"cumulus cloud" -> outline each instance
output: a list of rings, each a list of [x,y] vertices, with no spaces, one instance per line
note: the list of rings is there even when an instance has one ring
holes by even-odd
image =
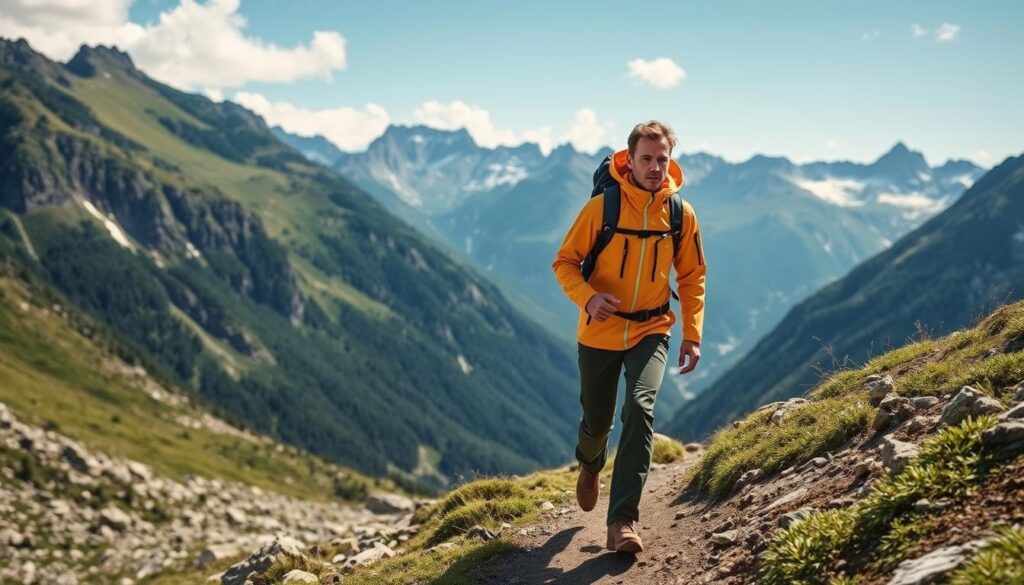
[[[81,44],[114,44],[131,55],[136,64],[152,77],[180,88],[189,89],[200,87],[236,87],[251,81],[288,82],[307,77],[328,77],[332,71],[343,69],[348,65],[345,39],[336,31],[315,31],[308,43],[284,49],[245,34],[246,20],[238,13],[240,0],[210,0],[205,3],[183,0],[176,6],[162,13],[155,24],[140,25],[129,20],[130,0],[91,1],[87,0],[7,0],[0,21],[0,35],[16,38],[23,37],[44,54],[58,60],[67,60]]]
[[[942,23],[939,28],[935,32],[935,36],[936,42],[950,42],[958,40],[958,36],[961,29],[960,25],[948,23]]]
[[[686,77],[686,72],[670,58],[657,58],[650,61],[642,59],[636,59],[628,62],[629,78],[659,89],[667,89],[679,85]]]
[[[271,125],[279,125],[289,132],[304,136],[322,135],[341,149],[348,151],[362,150],[374,139],[381,135],[390,123],[390,116],[384,108],[376,104],[368,103],[362,110],[348,106],[318,110],[309,110],[284,101],[271,102],[261,94],[239,91],[234,94],[233,101],[259,114]]]
[[[912,37],[916,38],[920,38],[926,36],[927,31],[920,25],[916,23],[911,25],[911,33]]]
[[[563,138],[578,150],[585,152],[592,153],[609,143],[607,139],[609,124],[599,122],[596,112],[592,108],[584,107],[575,114],[573,122]]]

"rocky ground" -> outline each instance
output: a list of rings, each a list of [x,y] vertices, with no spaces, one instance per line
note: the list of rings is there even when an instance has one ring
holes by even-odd
[[[757,469],[745,473],[732,496],[720,502],[710,502],[684,490],[684,475],[700,455],[666,466],[655,466],[648,480],[637,527],[647,549],[637,556],[618,554],[605,550],[604,512],[607,508],[607,485],[602,485],[602,499],[595,510],[587,514],[574,507],[550,510],[542,521],[519,530],[513,538],[523,551],[495,560],[478,570],[477,581],[494,585],[547,583],[570,584],[645,584],[756,583],[759,555],[780,530],[818,510],[845,508],[866,495],[876,480],[903,469],[918,452],[920,444],[943,428],[983,414],[998,414],[999,423],[983,435],[983,441],[1005,453],[1024,453],[1024,383],[1017,389],[1010,409],[968,386],[952,396],[905,399],[892,393],[892,379],[876,377],[868,381],[872,401],[880,407],[872,425],[842,449],[765,478]],[[948,527],[918,542],[890,575],[873,575],[857,582],[907,585],[936,582],[967,559],[992,535],[988,527],[996,521],[1013,525],[1024,523],[1024,464],[1018,459],[990,480],[971,498],[964,501],[917,501],[915,508],[928,511]],[[798,414],[803,398],[764,406],[774,411],[777,420]],[[865,567],[850,567],[852,574]]]
[[[415,530],[408,525],[418,502],[395,494],[376,494],[360,507],[310,502],[284,496],[256,487],[195,476],[179,481],[157,476],[147,465],[94,452],[59,433],[23,423],[0,402],[0,583],[53,584],[144,582],[157,575],[188,571],[243,556],[269,543],[298,551],[313,543],[330,543],[337,552],[332,560],[342,566],[365,562],[393,553]]]

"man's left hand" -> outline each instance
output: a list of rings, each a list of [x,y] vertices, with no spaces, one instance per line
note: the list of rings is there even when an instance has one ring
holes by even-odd
[[[699,362],[701,353],[699,343],[691,341],[683,341],[680,348],[679,359],[679,375],[686,374],[694,370]]]

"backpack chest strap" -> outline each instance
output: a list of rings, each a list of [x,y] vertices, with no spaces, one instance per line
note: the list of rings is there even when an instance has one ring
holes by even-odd
[[[675,235],[680,232],[672,230],[668,231],[646,230],[638,230],[625,228],[615,227],[614,230],[617,233],[636,236],[641,238],[660,237],[665,237]]]

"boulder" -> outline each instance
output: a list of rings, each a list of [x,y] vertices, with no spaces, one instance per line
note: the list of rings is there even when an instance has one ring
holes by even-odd
[[[373,547],[363,551],[347,560],[345,565],[352,566],[356,566],[368,564],[378,561],[385,558],[393,558],[396,554],[391,548],[381,543],[377,542]]]
[[[915,444],[897,440],[887,437],[882,442],[882,464],[893,473],[898,473],[903,470],[910,461],[916,456],[919,451],[919,447]]]
[[[1018,420],[1017,419],[998,423],[994,427],[984,430],[981,436],[982,444],[991,447],[1001,447],[1024,441],[1024,420]]]
[[[266,543],[244,560],[231,566],[221,577],[221,585],[244,585],[251,574],[264,571],[272,565],[278,558],[285,556],[305,562],[307,558],[292,543],[282,542],[282,539],[275,539]]]
[[[985,414],[991,414],[1000,412],[1004,409],[1000,402],[969,386],[964,386],[950,401],[943,409],[939,422],[939,426],[955,426],[968,417],[975,417]]]
[[[893,391],[894,387],[894,381],[890,375],[883,376],[875,374],[868,377],[865,384],[865,388],[868,392],[869,398],[872,404],[878,404],[887,395]]]
[[[716,546],[729,546],[736,543],[738,536],[738,531],[735,529],[734,529],[712,534],[711,539],[711,543]]]
[[[118,531],[123,531],[131,524],[131,520],[130,516],[118,508],[109,506],[98,513],[101,524]]]
[[[804,507],[797,510],[781,515],[778,520],[779,527],[785,529],[797,522],[805,519],[815,512],[814,508],[808,507]]]
[[[983,545],[984,541],[973,541],[961,545],[945,547],[933,551],[921,557],[905,560],[897,567],[888,585],[922,585],[939,582],[950,572],[958,567]]]
[[[920,396],[913,399],[913,405],[915,409],[920,410],[924,410],[930,408],[935,405],[939,403],[939,399],[934,396]]]

